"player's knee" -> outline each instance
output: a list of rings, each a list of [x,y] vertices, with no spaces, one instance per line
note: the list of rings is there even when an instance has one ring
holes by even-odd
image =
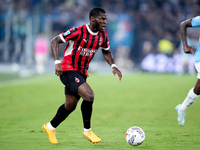
[[[193,92],[197,95],[200,95],[200,87],[196,89],[195,88]]]
[[[200,95],[200,79],[198,79],[196,84],[195,87],[192,88],[193,92],[197,95]]]
[[[94,95],[93,91],[89,91],[86,93],[86,97],[84,99],[88,101],[93,101],[94,99]]]

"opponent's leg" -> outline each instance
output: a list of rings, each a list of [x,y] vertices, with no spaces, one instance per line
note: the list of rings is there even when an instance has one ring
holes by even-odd
[[[189,92],[187,96],[181,105],[179,109],[181,110],[179,111],[185,112],[186,109],[195,102],[198,97],[198,95],[194,93],[194,88],[192,88]]]
[[[81,97],[83,98],[83,103],[82,101],[81,108],[82,114],[84,127],[83,132],[83,137],[88,140],[92,142],[93,143],[97,143],[101,141],[101,139],[94,134],[91,129],[91,123],[92,109],[94,97],[94,94],[90,86],[85,82],[86,83],[84,83],[78,88],[78,92]]]
[[[179,125],[183,126],[185,123],[185,110],[191,105],[195,102],[198,97],[200,93],[200,80],[198,79],[194,88],[190,89],[190,90],[187,96],[183,102],[183,103],[176,106],[176,108],[175,108],[178,114],[178,118],[177,118]]]

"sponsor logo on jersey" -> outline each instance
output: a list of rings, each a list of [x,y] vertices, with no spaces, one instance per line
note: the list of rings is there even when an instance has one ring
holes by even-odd
[[[80,55],[83,56],[93,56],[95,53],[96,55],[96,53],[98,49],[84,48],[83,49],[80,45],[78,49],[80,51]]]
[[[66,36],[71,33],[70,32],[69,30],[65,32],[64,35],[65,36]]]

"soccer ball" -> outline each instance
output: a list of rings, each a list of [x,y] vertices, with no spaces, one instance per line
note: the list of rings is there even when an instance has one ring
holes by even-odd
[[[145,134],[143,130],[139,127],[135,126],[134,126],[132,127],[131,127],[127,130],[126,135],[126,139],[127,143],[133,146],[137,146],[142,144],[144,142],[145,138]]]

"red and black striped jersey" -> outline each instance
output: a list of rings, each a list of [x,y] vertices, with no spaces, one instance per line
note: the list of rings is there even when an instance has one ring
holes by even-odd
[[[92,32],[87,24],[84,24],[84,25],[70,29],[69,30],[64,32],[59,35],[63,42],[67,42],[67,44],[65,48],[64,53],[63,59],[61,63],[63,71],[72,70],[77,71],[88,76],[87,69],[88,71],[90,61],[91,61],[96,53],[100,47],[105,50],[109,50],[110,47],[109,42],[108,36],[106,31],[100,32],[95,32],[97,33]]]

